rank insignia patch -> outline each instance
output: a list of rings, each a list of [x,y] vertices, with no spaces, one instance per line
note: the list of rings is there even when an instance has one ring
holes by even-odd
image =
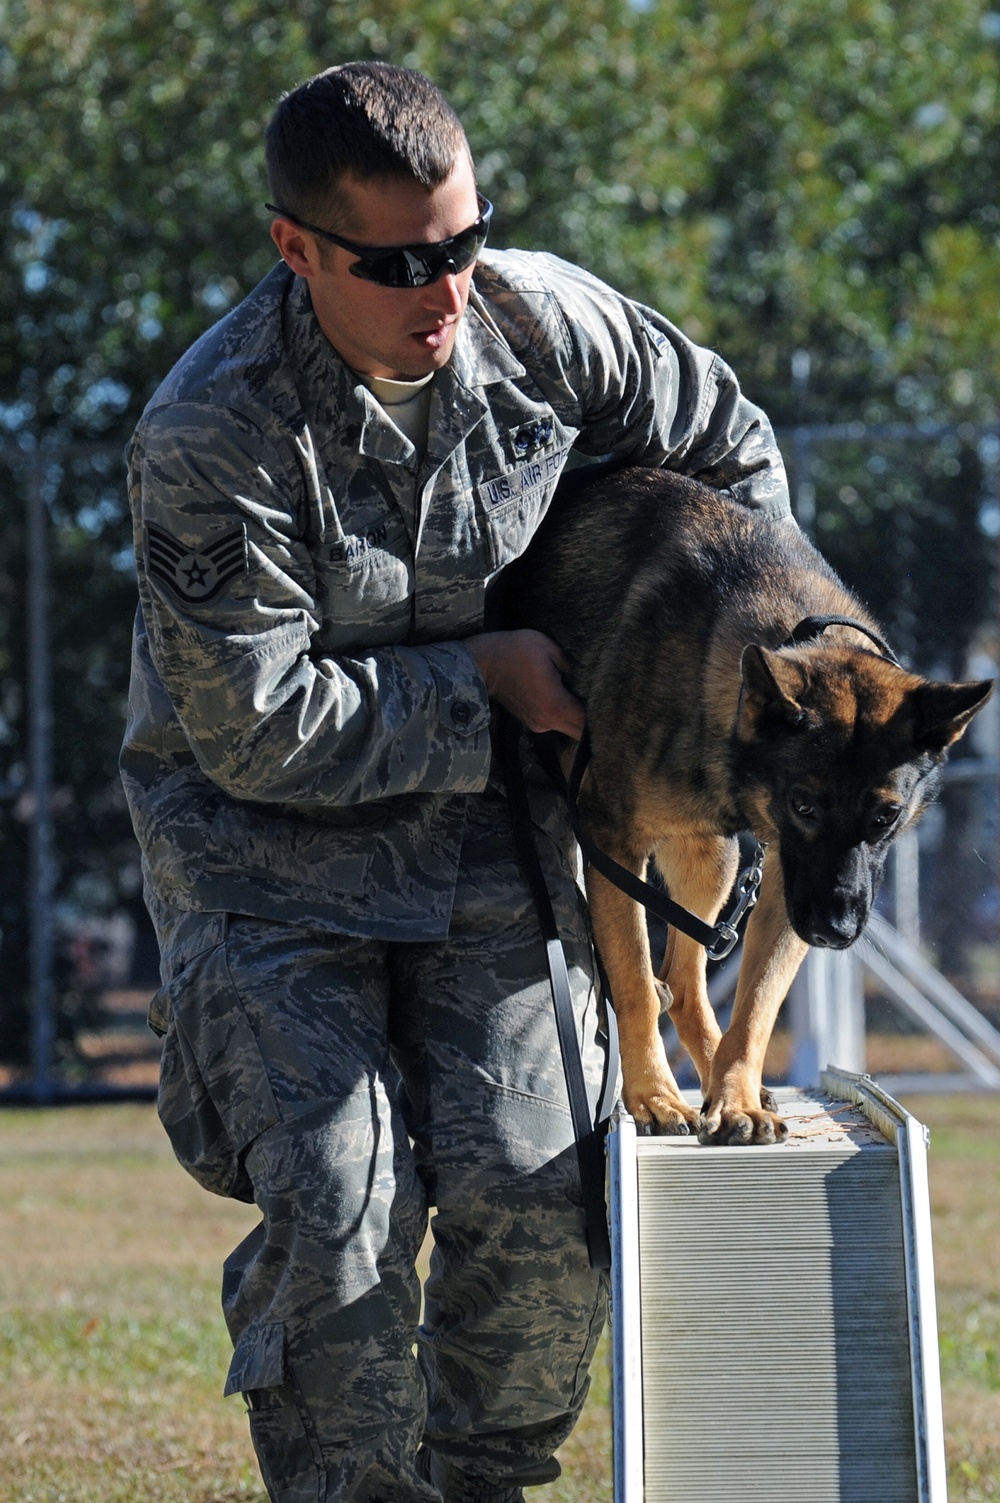
[[[520,455],[525,455],[549,442],[552,436],[553,424],[551,419],[543,419],[528,424],[513,432],[513,443],[515,451]]]
[[[247,548],[245,528],[240,525],[193,551],[157,524],[148,523],[145,528],[148,573],[183,603],[193,605],[208,601],[217,596],[229,581],[247,570]]]

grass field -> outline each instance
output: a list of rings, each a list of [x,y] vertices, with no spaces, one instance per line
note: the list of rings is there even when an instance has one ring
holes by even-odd
[[[253,1222],[254,1210],[207,1196],[176,1167],[151,1107],[114,1106],[0,1113],[0,1500],[16,1503],[266,1503],[247,1439],[241,1401],[219,1399],[228,1360],[228,1344],[218,1307],[219,1264]],[[931,1170],[951,1499],[955,1503],[1000,1499],[1000,1097],[928,1097],[906,1103],[932,1130]],[[588,1410],[563,1454],[564,1475],[557,1483],[530,1492],[531,1503],[597,1503],[611,1498],[607,1363],[600,1357]]]

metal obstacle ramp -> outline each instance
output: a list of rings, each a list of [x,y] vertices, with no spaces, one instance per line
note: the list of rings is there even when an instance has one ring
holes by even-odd
[[[869,1077],[828,1069],[818,1092],[787,1089],[775,1092],[791,1134],[785,1145],[704,1149],[692,1139],[638,1136],[633,1120],[619,1108],[609,1136],[612,1279],[615,1503],[924,1503],[946,1503],[946,1483],[926,1155],[928,1132]]]

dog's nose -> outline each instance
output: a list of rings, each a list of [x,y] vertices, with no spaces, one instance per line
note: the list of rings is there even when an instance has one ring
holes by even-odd
[[[839,949],[852,945],[860,935],[867,919],[868,905],[861,895],[834,892],[826,903],[816,905],[809,915],[806,926],[808,933],[800,932],[809,944],[816,947]]]
[[[807,943],[814,947],[836,949],[845,949],[855,942],[861,931],[860,927],[852,928],[849,932],[829,926],[815,927],[809,935],[803,935]]]

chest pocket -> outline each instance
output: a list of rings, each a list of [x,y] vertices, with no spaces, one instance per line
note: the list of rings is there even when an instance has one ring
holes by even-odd
[[[517,460],[511,469],[479,488],[478,499],[490,545],[492,569],[496,570],[515,559],[524,551],[543,517],[570,452],[570,445],[551,434],[551,423],[548,430],[553,440],[547,446]]]
[[[323,651],[334,652],[404,643],[410,635],[414,574],[411,542],[405,527],[400,519],[391,519],[373,526],[365,533],[347,537],[323,548],[317,560],[317,604],[322,616],[319,645]]]

